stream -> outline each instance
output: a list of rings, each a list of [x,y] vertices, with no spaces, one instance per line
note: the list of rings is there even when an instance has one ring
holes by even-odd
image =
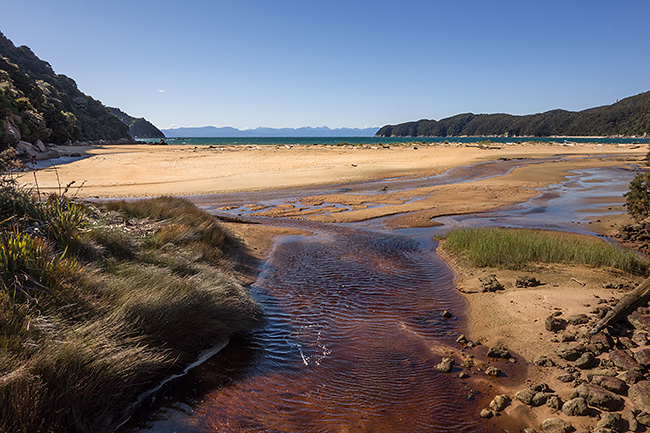
[[[226,348],[181,379],[168,384],[145,411],[121,428],[121,432],[193,433],[210,432],[494,432],[494,420],[486,421],[478,417],[478,406],[486,397],[475,391],[455,373],[440,373],[434,368],[450,347],[458,347],[455,340],[465,327],[465,302],[455,289],[454,274],[435,253],[434,235],[454,227],[479,226],[539,227],[590,233],[587,221],[608,212],[607,203],[619,202],[635,172],[628,167],[582,169],[571,174],[567,180],[540,191],[540,196],[510,208],[488,213],[440,218],[441,227],[387,230],[380,220],[351,224],[326,224],[303,220],[271,219],[245,215],[264,223],[302,229],[312,235],[294,235],[279,237],[250,291],[268,317],[264,326],[247,337],[234,339]],[[227,198],[235,207],[229,211],[217,211],[226,198],[219,196],[199,198],[198,204],[216,214],[242,215],[244,203],[271,201],[292,200],[319,190],[314,189],[234,195]],[[391,188],[410,188],[442,182],[463,182],[480,177],[465,167],[431,178],[403,178],[392,180]],[[322,193],[376,191],[379,184],[371,182],[321,188]],[[480,176],[499,176],[528,161],[498,161]],[[455,317],[442,318],[442,311],[449,310]]]

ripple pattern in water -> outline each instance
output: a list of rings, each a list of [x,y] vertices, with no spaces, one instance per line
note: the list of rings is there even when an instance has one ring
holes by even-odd
[[[453,273],[431,252],[431,243],[388,233],[338,226],[327,228],[317,236],[287,236],[277,245],[253,289],[254,294],[266,310],[269,322],[246,342],[246,356],[221,355],[220,368],[235,378],[223,380],[197,400],[161,410],[138,431],[177,432],[462,432],[490,431],[489,426],[482,426],[473,408],[465,404],[467,392],[456,376],[438,372],[433,368],[441,360],[440,347],[452,343],[459,322],[441,318],[442,309],[461,314],[465,304],[453,289]]]

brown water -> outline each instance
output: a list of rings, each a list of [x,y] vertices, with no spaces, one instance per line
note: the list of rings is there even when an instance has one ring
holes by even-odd
[[[330,225],[299,221],[274,221],[310,231],[314,236],[285,236],[276,244],[251,291],[266,312],[267,322],[261,329],[244,339],[237,339],[220,353],[182,379],[174,382],[159,394],[156,401],[120,431],[131,432],[485,432],[499,431],[493,421],[483,421],[477,415],[479,407],[467,382],[459,379],[457,375],[437,372],[435,368],[447,347],[456,347],[455,338],[463,329],[465,303],[454,289],[454,279],[451,270],[435,255],[431,229],[412,229],[393,232],[353,225]],[[455,319],[442,319],[442,310],[454,312]],[[571,194],[575,189],[561,187],[558,194]],[[531,206],[541,207],[539,202],[531,201]],[[211,207],[205,198],[201,205]],[[611,171],[604,176],[611,182]]]

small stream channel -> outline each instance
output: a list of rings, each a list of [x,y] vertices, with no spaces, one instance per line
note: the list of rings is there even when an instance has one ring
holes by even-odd
[[[293,235],[279,238],[251,290],[268,317],[265,326],[243,339],[235,339],[221,352],[161,392],[147,413],[136,417],[119,431],[126,432],[408,432],[494,432],[494,423],[479,418],[469,385],[455,374],[439,373],[433,368],[463,329],[465,302],[454,289],[454,273],[436,256],[433,235],[449,227],[497,225],[549,228],[589,232],[587,219],[608,211],[602,202],[621,197],[634,173],[628,167],[580,170],[560,184],[554,185],[530,201],[499,212],[442,218],[443,227],[387,231],[380,222],[352,224],[328,224],[291,220],[271,220],[269,224],[295,227],[310,232],[311,236]],[[404,188],[428,182],[454,182],[449,175],[437,178],[398,180]],[[493,176],[512,170],[513,163],[494,164]],[[222,201],[205,197],[199,203],[206,208],[215,210]],[[460,170],[455,181],[466,181],[470,172]],[[449,310],[456,316],[450,320],[441,317],[442,310]],[[250,197],[229,199],[250,203]]]

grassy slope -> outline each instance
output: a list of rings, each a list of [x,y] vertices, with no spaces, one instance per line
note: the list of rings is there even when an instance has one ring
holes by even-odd
[[[0,195],[1,212],[11,218],[2,223],[0,267],[0,432],[100,432],[109,430],[138,395],[163,377],[175,372],[196,357],[199,352],[226,340],[231,334],[246,332],[260,323],[261,311],[235,277],[228,254],[238,248],[236,241],[218,225],[214,218],[181,199],[162,198],[133,203],[113,203],[101,209],[54,197],[43,203],[35,203],[28,196],[5,185]]]

